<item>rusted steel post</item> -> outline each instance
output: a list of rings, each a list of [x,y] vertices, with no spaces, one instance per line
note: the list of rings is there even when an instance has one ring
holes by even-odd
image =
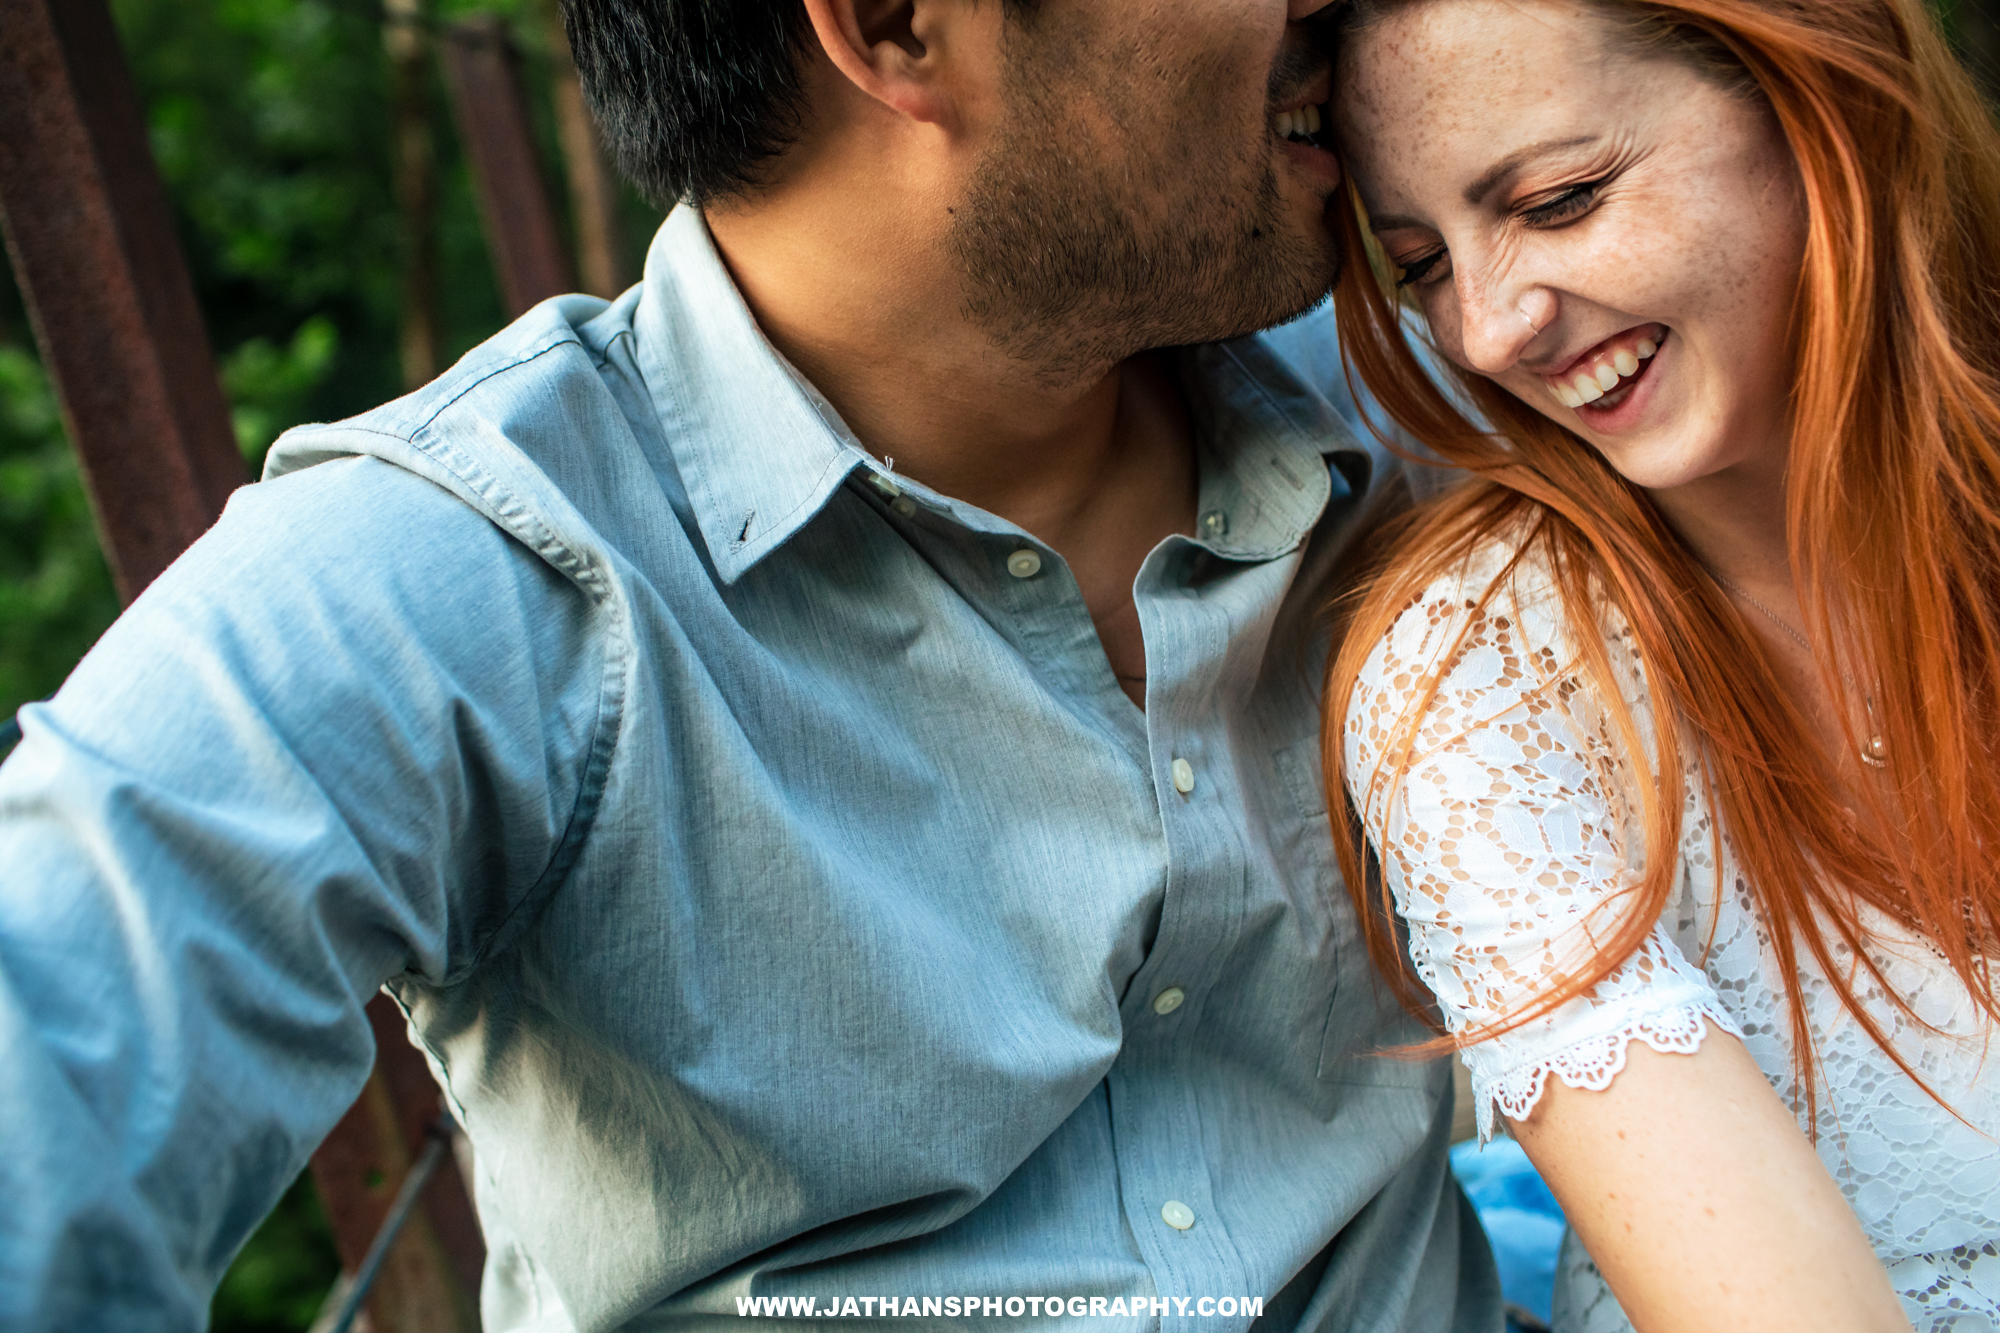
[[[443,33],[442,51],[459,133],[471,164],[487,238],[510,317],[517,316],[547,297],[576,290],[575,274],[561,235],[533,135],[516,52],[500,19],[492,16],[477,16],[451,24]]]
[[[618,181],[607,162],[596,124],[586,105],[557,0],[542,0],[543,27],[552,62],[551,96],[567,179],[582,290],[608,299],[617,296],[636,279],[627,262],[619,217],[620,191]]]
[[[211,524],[246,474],[166,197],[151,156],[139,103],[105,0],[0,0],[0,212],[7,248],[70,434],[81,456],[86,485],[119,594],[129,601]]]
[[[362,1094],[313,1157],[312,1170],[336,1238],[344,1270],[353,1274],[359,1267],[441,1109],[439,1092],[424,1059],[408,1042],[401,1012],[380,994],[367,1007],[378,1047],[377,1066]],[[424,1191],[421,1208],[410,1219],[388,1255],[367,1306],[372,1333],[475,1333],[478,1327],[476,1298],[486,1251],[456,1159],[447,1156]]]
[[[412,391],[430,382],[442,368],[442,330],[437,229],[438,180],[431,87],[431,42],[427,26],[425,0],[383,0],[383,32],[391,92],[392,132],[392,177],[403,243],[400,354],[404,388]]]

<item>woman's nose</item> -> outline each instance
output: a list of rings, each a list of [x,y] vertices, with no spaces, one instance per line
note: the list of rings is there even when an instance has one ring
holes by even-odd
[[[1462,327],[1461,351],[1469,367],[1483,374],[1496,375],[1513,367],[1555,319],[1555,297],[1545,288],[1461,281],[1459,293]]]

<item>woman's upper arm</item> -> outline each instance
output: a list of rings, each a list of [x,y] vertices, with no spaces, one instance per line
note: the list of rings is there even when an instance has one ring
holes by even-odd
[[[1738,1040],[1719,1032],[1692,1053],[1668,1055],[1634,1044],[1618,1077],[1600,1092],[1554,1084],[1515,1132],[1635,1327],[1645,1333],[1711,1333],[1719,1329],[1756,1329],[1763,1333],[1907,1332],[1909,1323],[1853,1212],[1762,1072]]]
[[[1351,789],[1410,934],[1410,955],[1454,1032],[1474,1035],[1532,1012],[1595,955],[1596,941],[1614,934],[1643,870],[1645,850],[1630,794],[1639,778],[1589,700],[1546,596],[1504,588],[1483,611],[1469,610],[1463,586],[1451,581],[1426,593],[1374,650],[1349,710],[1346,759]],[[1547,1013],[1466,1047],[1482,1135],[1492,1133],[1494,1106],[1516,1118],[1529,1112],[1551,1075],[1571,1085],[1603,1087],[1634,1037],[1665,1049],[1692,1049],[1708,1025],[1735,1028],[1706,979],[1657,928],[1634,955],[1588,992]]]

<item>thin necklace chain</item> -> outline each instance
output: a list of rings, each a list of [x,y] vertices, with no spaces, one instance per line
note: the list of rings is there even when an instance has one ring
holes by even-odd
[[[1711,569],[1711,576],[1726,589],[1732,592],[1761,613],[1810,654],[1813,650],[1807,638],[1782,617],[1747,591]],[[1879,769],[1886,766],[1888,750],[1883,736],[1875,730],[1874,714],[1871,695],[1864,694],[1864,704],[1872,734],[1860,747],[1860,759],[1869,767]],[[1852,681],[1844,675],[1842,680],[1852,689]]]
[[[1711,572],[1718,583],[1744,600],[1774,623],[1794,641],[1809,653],[1813,650],[1807,638],[1782,617],[1747,591],[1718,573]]]

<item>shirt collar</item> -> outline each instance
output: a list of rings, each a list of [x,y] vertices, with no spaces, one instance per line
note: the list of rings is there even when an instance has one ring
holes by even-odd
[[[733,583],[810,520],[867,455],[832,407],[763,335],[723,264],[699,209],[683,206],[672,211],[652,242],[645,265],[645,292],[635,313],[636,357],[715,567],[725,583]]]
[[[1329,502],[1353,494],[1355,477],[1364,485],[1373,468],[1368,452],[1322,390],[1307,383],[1261,334],[1225,342],[1194,346],[1180,352],[1180,380],[1202,448],[1200,500],[1196,539],[1220,555],[1247,560],[1270,559],[1294,549],[1323,515]]]
[[[828,402],[763,335],[726,270],[699,209],[682,206],[667,217],[647,254],[644,296],[635,312],[636,356],[718,576],[732,584],[811,520],[857,468],[863,468],[981,531],[999,521],[899,477],[889,480]],[[1184,349],[1177,365],[1203,449],[1199,541],[1224,556],[1269,559],[1298,545],[1333,498],[1350,494],[1348,454],[1369,458],[1346,421],[1260,337]]]

